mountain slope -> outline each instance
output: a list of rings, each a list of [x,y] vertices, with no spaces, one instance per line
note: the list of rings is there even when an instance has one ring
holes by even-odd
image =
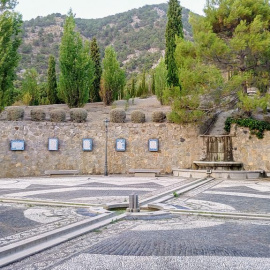
[[[160,4],[158,5],[148,5],[138,9],[134,9],[126,12],[100,19],[84,19],[76,18],[76,23],[77,29],[85,39],[91,40],[94,36],[97,38],[101,51],[103,57],[105,47],[112,44],[118,54],[118,59],[129,73],[142,71],[142,69],[149,69],[153,67],[164,53],[165,47],[165,31],[167,19],[167,15],[168,4]],[[46,75],[49,54],[53,54],[58,60],[59,52],[59,44],[60,44],[65,16],[58,13],[49,15],[45,17],[38,17],[29,21],[25,21],[23,27],[23,43],[20,48],[20,52],[22,57],[18,72],[22,72],[28,68],[35,67],[43,77]],[[191,27],[188,22],[189,13],[188,9],[183,8],[182,13],[182,19],[185,36],[188,40],[192,38]]]

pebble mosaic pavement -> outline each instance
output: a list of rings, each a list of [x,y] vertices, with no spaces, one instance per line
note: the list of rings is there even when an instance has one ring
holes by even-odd
[[[20,261],[2,268],[4,270],[39,270],[48,269],[52,270],[87,269],[95,270],[138,269],[185,269],[201,269],[270,270],[270,221],[205,217],[173,214],[169,214],[161,219],[154,216],[141,219],[128,219],[117,222]],[[91,179],[84,177],[72,178],[0,180],[0,198],[35,198],[48,200],[77,201],[85,202],[87,198],[97,198],[102,201],[107,195],[112,202],[125,200],[129,191],[141,194],[146,197],[165,189],[191,180],[169,177],[153,178],[97,177]],[[179,197],[170,199],[166,203],[172,205],[189,209],[212,210],[223,212],[242,212],[270,214],[270,180],[247,181],[239,180],[225,180],[219,179],[190,191]],[[44,207],[8,204],[1,203],[0,208],[0,225],[1,233],[0,246],[15,241],[17,237],[27,237],[32,234],[52,229],[62,222],[79,220],[91,217],[91,211],[85,209]],[[13,222],[19,223],[18,228],[11,226]],[[9,224],[12,229],[1,230]],[[72,197],[71,188],[75,191]]]

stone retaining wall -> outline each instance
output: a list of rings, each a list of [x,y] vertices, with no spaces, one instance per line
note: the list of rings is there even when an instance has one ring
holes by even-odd
[[[59,123],[23,121],[15,122],[1,121],[0,153],[0,177],[36,176],[43,175],[46,170],[78,170],[83,174],[104,174],[105,149],[105,129],[103,123]],[[192,161],[201,159],[203,152],[203,139],[199,137],[196,128],[189,126],[183,126],[167,123],[151,123],[137,124],[129,123],[119,124],[109,123],[108,136],[108,169],[110,174],[126,174],[131,169],[161,169],[163,173],[171,173],[173,168],[185,169],[192,167]],[[233,156],[235,161],[243,162],[245,170],[260,170],[270,171],[270,132],[265,132],[264,139],[260,140],[249,132],[248,128],[243,128],[232,125],[231,135],[235,135],[233,139]],[[20,140],[25,140],[25,151],[10,151],[10,140]],[[84,152],[82,149],[82,138],[93,138],[93,152]],[[115,141],[119,138],[126,139],[127,147],[125,152],[115,152]],[[159,139],[160,148],[158,152],[148,152],[148,139]],[[59,151],[48,151],[48,138],[58,138],[60,143]]]
[[[0,142],[0,177],[36,176],[43,175],[45,170],[79,170],[83,174],[104,174],[105,146],[105,129],[103,123],[96,124],[94,123],[62,123],[40,122],[23,121],[15,122],[1,121]],[[173,167],[182,168],[190,168],[192,164],[193,160],[198,160],[201,154],[202,140],[198,137],[197,130],[192,127],[183,127],[178,125],[167,123],[152,123],[136,124],[130,123],[118,124],[110,123],[108,131],[108,169],[110,174],[126,174],[131,168],[154,169],[161,169],[163,173],[171,173]],[[25,151],[10,151],[10,140],[20,140],[25,140]],[[126,152],[115,152],[115,142],[117,138],[124,138],[127,142]],[[93,138],[93,152],[84,152],[82,149],[82,138]],[[159,139],[160,148],[158,152],[148,152],[148,139]],[[58,138],[60,144],[59,151],[48,151],[48,138]]]
[[[251,135],[251,134],[248,128],[239,127],[234,124],[231,128],[231,135],[234,135],[233,139],[233,156],[235,161],[239,161],[243,163],[245,170],[259,170],[270,171],[270,132],[264,132],[264,139],[258,139],[255,135]]]

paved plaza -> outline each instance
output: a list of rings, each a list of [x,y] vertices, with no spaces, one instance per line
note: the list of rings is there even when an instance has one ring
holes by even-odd
[[[234,180],[214,179],[177,196],[172,195],[161,204],[172,207],[175,211],[159,211],[151,212],[143,211],[139,214],[125,215],[124,219],[116,219],[106,225],[83,235],[1,268],[5,270],[49,269],[54,270],[79,269],[165,269],[255,269],[270,270],[270,183],[269,179],[251,180]],[[138,194],[140,201],[189,184],[195,180],[176,177],[138,178],[134,177],[114,176],[105,177],[97,176],[81,176],[77,177],[0,179],[0,248],[4,248],[9,245],[18,243],[22,240],[72,224],[96,218],[100,214],[104,204],[123,204],[128,203],[129,194]],[[125,212],[120,209],[115,209],[118,216]],[[204,213],[219,213],[218,217]]]

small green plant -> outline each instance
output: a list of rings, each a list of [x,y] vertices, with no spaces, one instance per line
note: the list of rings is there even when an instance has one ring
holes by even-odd
[[[178,196],[179,198],[179,194],[178,193],[174,191],[173,194],[173,196],[177,198]]]
[[[129,107],[129,101],[127,100],[125,104],[125,111],[127,111]]]

